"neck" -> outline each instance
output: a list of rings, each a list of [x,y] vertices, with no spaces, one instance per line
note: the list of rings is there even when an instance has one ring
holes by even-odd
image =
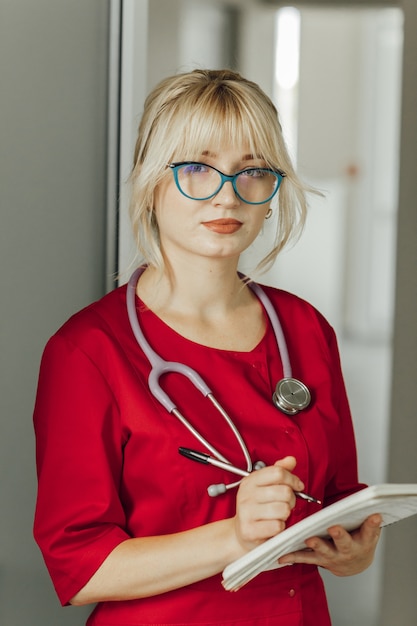
[[[226,311],[238,306],[246,296],[248,290],[242,289],[242,283],[237,274],[237,262],[233,260],[225,260],[201,259],[194,263],[184,262],[169,263],[161,276],[154,268],[147,268],[140,280],[138,286],[138,293],[142,300],[154,311],[168,310],[187,311],[196,313],[215,309]]]
[[[172,265],[161,275],[152,268],[146,269],[139,280],[137,291],[140,298],[160,319],[182,336],[202,345],[225,350],[250,351],[258,344],[265,332],[265,322],[263,310],[254,294],[238,277],[236,264],[223,260],[221,264],[212,260],[206,263],[194,259],[192,264],[182,267],[178,264]]]

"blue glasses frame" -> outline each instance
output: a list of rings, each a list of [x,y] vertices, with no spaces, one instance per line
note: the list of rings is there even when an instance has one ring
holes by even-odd
[[[282,170],[259,167],[254,167],[246,168],[232,175],[225,174],[216,168],[210,165],[204,163],[192,161],[186,161],[182,162],[178,162],[170,163],[166,166],[172,170],[176,185],[181,194],[190,199],[200,201],[209,200],[219,193],[226,182],[231,182],[236,196],[243,202],[247,204],[258,205],[264,204],[270,201],[277,193],[281,183],[286,174]],[[194,198],[183,191],[179,183],[178,176],[179,169],[187,165],[201,165],[216,171],[221,176],[221,181],[217,189],[213,193],[206,197]],[[252,171],[264,171],[275,176],[277,180],[277,184],[272,194],[267,198],[260,202],[251,202],[243,198],[239,193],[236,183],[237,178],[244,172],[249,172]]]

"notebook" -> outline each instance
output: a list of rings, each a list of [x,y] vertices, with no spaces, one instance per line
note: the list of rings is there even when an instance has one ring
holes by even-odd
[[[342,525],[346,530],[351,531],[359,527],[366,518],[375,513],[381,513],[383,520],[381,526],[387,526],[407,517],[417,514],[417,484],[381,484],[368,487],[318,511],[273,537],[230,564],[223,571],[223,585],[226,590],[236,591],[264,570],[284,567],[277,564],[277,559],[291,552],[305,548],[304,540],[314,536],[326,537],[328,528],[334,525]]]

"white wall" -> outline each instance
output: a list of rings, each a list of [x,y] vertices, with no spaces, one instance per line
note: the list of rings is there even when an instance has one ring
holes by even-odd
[[[338,90],[333,96],[332,107],[323,97],[321,82],[326,77],[320,70],[320,63],[309,71],[307,77],[311,82],[310,93],[315,93],[316,99],[312,107],[318,114],[319,122],[316,129],[311,129],[312,110],[310,101],[301,120],[300,134],[307,133],[310,137],[316,131],[316,141],[306,143],[300,154],[300,166],[320,184],[330,189],[330,197],[341,209],[338,218],[329,220],[332,226],[329,235],[337,251],[328,250],[313,261],[325,268],[325,278],[328,283],[322,294],[318,293],[318,306],[321,300],[330,311],[329,316],[335,325],[343,329],[346,323],[345,309],[341,310],[340,303],[337,299],[326,305],[326,299],[331,291],[344,292],[346,285],[338,283],[337,279],[345,262],[344,235],[343,231],[346,225],[346,208],[351,200],[346,189],[347,172],[354,175],[357,153],[357,137],[350,134],[342,124],[337,126],[340,119],[358,123],[358,103],[349,98],[351,91],[357,91],[357,76],[358,55],[362,46],[363,39],[349,13],[340,12],[338,21],[329,29],[329,24],[316,23],[316,37],[320,40],[321,34],[331,37],[328,49],[323,52],[327,64],[331,55],[343,63],[339,66],[340,80],[334,84]],[[387,426],[390,391],[390,363],[386,368],[387,358],[383,353],[383,362],[377,384],[372,383],[365,398],[363,384],[356,385],[354,405],[367,417],[370,411],[377,424],[368,421],[368,428],[362,431],[359,444],[365,478],[381,480],[386,470],[388,460],[384,448]],[[373,570],[349,581],[332,581],[331,601],[335,625],[350,624],[352,619],[363,626],[377,625],[380,619],[378,600],[383,596],[386,604],[398,605],[391,596],[389,588],[379,583],[385,549],[382,545]],[[242,2],[239,23],[243,34],[239,51],[239,68],[244,74],[260,83],[267,92],[271,92],[272,52],[270,35],[273,31],[272,4]],[[165,0],[152,3],[153,20],[150,24],[150,50],[162,41],[172,44],[171,54],[150,58],[148,82],[152,83],[152,72],[161,77],[178,70],[179,48],[173,31],[178,25],[177,20],[168,25],[166,15],[155,10],[158,5],[162,10]],[[378,355],[360,354],[356,350],[355,359],[350,361],[352,380],[357,380],[359,365],[374,368],[375,358],[380,361]],[[412,613],[413,598],[402,595],[404,604],[402,611],[405,621]],[[409,24],[416,24],[415,8],[409,2],[403,2]],[[206,49],[192,57],[193,63],[207,64]],[[397,302],[408,296],[400,288],[397,277]],[[392,395],[398,399],[398,388],[402,386],[397,376]],[[414,344],[408,347],[408,359],[415,360]],[[345,46],[352,43],[352,39],[358,45],[349,48],[351,57],[347,56]],[[403,131],[403,140],[415,157],[415,153]],[[401,341],[401,334],[404,329],[396,327],[396,341]],[[411,216],[406,208],[404,221],[409,224]],[[174,3],[180,8],[181,2],[171,2],[169,10],[174,11]],[[407,234],[416,245],[416,232]],[[378,402],[372,404],[373,393],[377,395]],[[393,464],[401,463],[401,457],[395,457]],[[313,224],[313,233],[317,233],[318,222]],[[325,209],[318,204],[316,214]],[[397,353],[397,360],[401,361],[405,356]],[[408,55],[413,47],[408,40]],[[342,4],[346,7],[346,3],[334,1],[332,5]],[[381,412],[386,416],[381,425]],[[387,541],[389,555],[390,541],[388,536]],[[365,1],[351,4],[369,4]],[[315,3],[299,2],[311,6]],[[378,1],[368,3],[378,5]],[[328,132],[323,131],[323,124]],[[314,296],[308,299],[316,300]],[[408,425],[410,435],[410,421]]]
[[[365,290],[371,270],[379,277],[379,265],[373,265],[371,241],[376,229],[373,211],[376,204],[373,173],[375,161],[371,159],[380,143],[380,135],[375,130],[374,120],[384,117],[384,136],[398,136],[398,113],[395,109],[382,117],[396,85],[396,103],[400,98],[400,74],[397,67],[384,63],[384,77],[376,100],[374,74],[379,75],[380,48],[376,36],[372,37],[379,23],[388,17],[376,9],[354,10],[350,7],[335,9],[308,6],[301,8],[301,43],[298,94],[298,169],[302,177],[325,194],[324,198],[311,196],[306,228],[299,243],[282,252],[264,280],[269,283],[296,293],[313,303],[327,318],[337,331],[343,367],[356,430],[361,480],[368,483],[384,482],[386,476],[391,372],[390,327],[384,328],[385,334],[375,336],[376,324],[368,324],[371,297]],[[323,572],[334,626],[349,626],[353,623],[365,626],[377,626],[381,584],[381,564],[382,554],[380,549],[373,567],[359,576],[341,580]],[[382,301],[379,314],[388,320],[393,301]],[[387,266],[393,278],[393,258],[384,250],[382,270]],[[392,207],[391,236],[395,237],[396,202]],[[388,166],[395,187],[397,171]],[[254,56],[255,48],[248,48],[247,57]],[[270,219],[264,230],[274,229]],[[401,59],[401,45],[396,56]],[[346,279],[353,275],[352,284]],[[403,26],[399,20],[400,35]]]
[[[168,75],[198,67],[224,67],[229,48],[225,43],[228,39],[228,18],[217,3],[211,5],[201,0],[125,0],[123,8],[124,19],[123,24],[121,92],[122,117],[121,122],[120,205],[118,255],[120,282],[124,282],[128,279],[135,257],[135,247],[131,233],[128,211],[129,199],[129,186],[127,182],[131,168],[137,129],[145,97],[150,89]]]

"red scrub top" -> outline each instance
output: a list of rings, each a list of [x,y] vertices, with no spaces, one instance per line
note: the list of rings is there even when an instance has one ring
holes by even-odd
[[[215,467],[197,464],[179,455],[179,446],[205,451],[184,426],[152,397],[146,383],[151,366],[133,336],[126,312],[126,286],[120,287],[72,317],[48,342],[42,359],[34,418],[37,441],[37,463],[39,483],[34,532],[62,605],[66,604],[83,587],[117,544],[131,537],[152,536],[179,532],[234,515],[236,489],[212,499],[206,492],[208,484],[235,481],[236,477]],[[305,484],[305,490],[328,504],[359,489],[353,429],[333,329],[311,305],[289,293],[268,287],[264,288],[278,312],[288,346],[294,376],[306,383],[312,393],[311,407],[291,418],[275,408],[271,400],[277,382],[283,375],[281,359],[270,323],[261,342],[250,353],[207,348],[182,337],[136,300],[141,326],[152,347],[166,360],[185,362],[200,374],[232,418],[248,446],[251,458],[270,464],[289,454],[297,458],[296,472]],[[315,566],[295,565],[260,574],[236,593],[223,590],[220,574],[177,590],[140,600],[99,603],[88,620],[88,626],[196,625],[241,626],[327,626],[330,622],[322,581]],[[244,458],[231,432],[213,406],[179,374],[168,374],[162,378],[162,385],[183,413],[230,462],[245,468]],[[295,522],[316,511],[319,506],[299,499],[287,524]]]

